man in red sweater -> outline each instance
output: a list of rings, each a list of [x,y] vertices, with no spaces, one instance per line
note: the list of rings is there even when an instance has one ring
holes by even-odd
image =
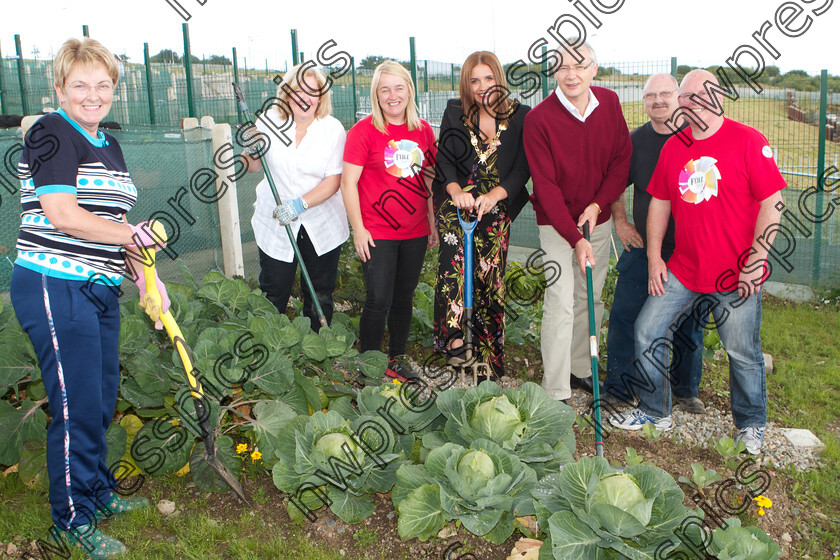
[[[534,185],[532,198],[545,260],[560,263],[561,275],[546,288],[541,336],[541,347],[544,366],[543,388],[553,399],[566,400],[571,396],[572,380],[576,386],[592,391],[585,271],[586,259],[593,264],[593,282],[598,322],[603,314],[603,304],[600,299],[607,272],[612,224],[610,206],[625,190],[632,148],[628,130],[617,95],[610,90],[590,85],[598,69],[596,54],[588,43],[583,43],[577,50],[575,58],[568,54],[561,58],[555,76],[559,87],[527,115],[524,127],[524,143]],[[583,223],[590,223],[591,243],[581,234]]]

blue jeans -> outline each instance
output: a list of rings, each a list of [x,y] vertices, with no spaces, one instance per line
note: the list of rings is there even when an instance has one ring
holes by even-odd
[[[668,350],[673,347],[671,340],[676,334],[674,326],[686,315],[692,315],[696,318],[706,317],[711,311],[722,343],[729,357],[731,406],[735,424],[738,429],[766,426],[766,382],[764,362],[760,343],[761,293],[751,296],[745,300],[740,298],[737,291],[722,293],[699,293],[688,289],[669,271],[669,281],[665,284],[665,295],[648,298],[636,322],[636,359],[633,380],[640,400],[639,407],[645,413],[655,416],[671,415],[671,385],[665,382],[668,363]],[[674,348],[674,359],[680,359]]]
[[[618,279],[609,318],[609,328],[607,338],[607,376],[603,391],[628,402],[631,396],[622,383],[621,377],[625,372],[632,373],[636,356],[634,328],[638,316],[648,297],[648,260],[644,248],[632,248],[622,253],[617,263]],[[702,370],[703,342],[703,329],[705,321],[700,323],[690,316],[680,325],[674,341],[675,354],[682,358],[671,364],[671,386],[674,396],[681,398],[697,397]]]

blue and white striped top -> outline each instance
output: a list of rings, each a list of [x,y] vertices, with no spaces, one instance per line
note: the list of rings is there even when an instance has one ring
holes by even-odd
[[[21,183],[21,223],[18,236],[16,264],[52,277],[73,280],[86,280],[93,277],[94,281],[119,285],[125,268],[125,249],[120,245],[92,242],[58,230],[47,219],[37,197],[50,193],[74,193],[80,207],[109,221],[122,223],[122,216],[129,211],[136,202],[137,192],[127,170],[121,148],[112,136],[99,130],[96,139],[67,116],[63,109],[40,118],[28,132],[18,166]]]

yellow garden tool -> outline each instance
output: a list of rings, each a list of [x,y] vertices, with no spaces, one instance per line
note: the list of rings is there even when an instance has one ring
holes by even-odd
[[[210,408],[199,380],[194,376],[195,368],[189,349],[179,328],[170,311],[161,314],[162,299],[155,280],[156,251],[153,247],[141,248],[143,254],[144,275],[146,283],[146,295],[141,304],[153,321],[161,321],[174,345],[177,350],[185,370],[198,421],[200,426],[205,448],[205,459],[216,472],[243,502],[250,505],[240,484],[233,475],[218,459],[216,454],[214,434],[210,424]],[[166,242],[167,236],[164,226],[159,221],[153,221],[150,225],[155,240]]]

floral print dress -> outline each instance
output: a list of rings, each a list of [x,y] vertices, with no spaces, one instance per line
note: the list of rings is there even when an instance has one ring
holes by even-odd
[[[503,199],[490,212],[484,215],[473,233],[473,271],[466,272],[473,274],[473,338],[474,354],[477,361],[488,363],[494,376],[504,376],[504,322],[505,274],[510,228],[507,200]],[[467,326],[464,311],[464,234],[458,219],[457,209],[449,196],[445,198],[436,211],[438,229],[440,237],[437,288],[435,293],[434,348],[436,352],[445,352],[450,341],[461,339]],[[464,191],[477,196],[488,193],[499,184],[496,163],[500,141],[494,138],[494,148],[483,163],[477,160]],[[465,215],[461,212],[465,220],[475,219],[475,212]]]

